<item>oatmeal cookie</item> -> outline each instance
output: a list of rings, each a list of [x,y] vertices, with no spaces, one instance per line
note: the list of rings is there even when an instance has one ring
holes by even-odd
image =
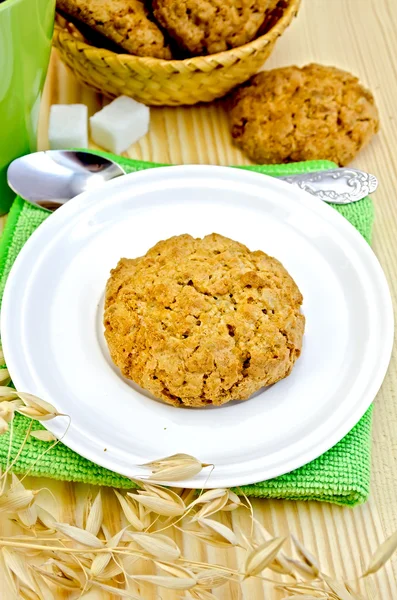
[[[342,166],[348,164],[379,129],[379,118],[373,95],[361,85],[356,77],[337,68],[311,64],[302,68],[292,66],[259,73],[235,91],[231,98],[230,107],[231,134],[235,142],[256,163],[280,163],[320,159],[328,159]]]
[[[274,5],[274,0],[154,0],[153,4],[154,14],[158,21],[176,41],[180,46],[192,55],[212,54],[242,45],[254,39],[265,18],[266,10],[270,4]]]
[[[217,234],[212,234],[197,240],[189,235],[180,235],[158,243],[142,257],[134,259],[122,258],[107,282],[104,317],[105,335],[112,359],[125,377],[131,379],[156,397],[176,406],[204,407],[210,404],[220,405],[231,400],[245,400],[262,387],[270,385],[289,375],[301,350],[305,319],[300,310],[302,296],[296,284],[280,262],[260,251],[252,252],[242,244]]]
[[[103,35],[129,53],[139,56],[147,56],[166,59],[172,59],[171,52],[159,27],[152,21],[143,1],[135,0],[57,0],[57,8],[66,14],[81,22],[97,32]]]

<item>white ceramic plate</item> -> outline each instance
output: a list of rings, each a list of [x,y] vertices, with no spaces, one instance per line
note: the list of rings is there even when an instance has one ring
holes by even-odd
[[[56,212],[36,231],[20,253],[9,277],[4,296],[1,323],[3,347],[12,378],[18,390],[31,392],[55,404],[59,411],[71,416],[71,426],[64,440],[69,447],[96,463],[130,477],[143,473],[137,465],[178,452],[188,453],[216,466],[206,487],[240,485],[260,481],[288,472],[314,459],[338,442],[357,422],[374,399],[386,372],[392,347],[393,319],[390,296],[385,277],[374,254],[358,232],[331,207],[286,183],[258,174],[222,167],[186,166],[151,170],[116,179],[99,191],[84,193]],[[290,377],[260,392],[246,402],[230,403],[220,408],[180,409],[155,401],[121,376],[109,358],[103,335],[102,318],[104,288],[111,268],[115,266],[121,256],[139,257],[160,239],[184,233],[200,236],[215,231],[279,258],[295,279],[304,296],[303,308],[307,321],[302,354]],[[67,425],[64,417],[46,424],[59,437]],[[208,475],[205,471],[181,485],[200,488]]]

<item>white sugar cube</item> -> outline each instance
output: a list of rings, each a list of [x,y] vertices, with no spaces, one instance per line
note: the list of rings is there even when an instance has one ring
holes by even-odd
[[[87,106],[82,104],[72,104],[68,105],[56,104],[51,106],[49,121],[49,146],[51,150],[74,148],[88,148],[88,113]]]
[[[116,154],[118,154],[128,149],[130,145],[137,141],[149,131],[150,112],[148,107],[126,96],[120,96],[90,118],[91,136],[93,141],[98,145]]]

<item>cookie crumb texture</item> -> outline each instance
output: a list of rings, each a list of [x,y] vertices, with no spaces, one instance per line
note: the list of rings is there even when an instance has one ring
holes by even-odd
[[[125,376],[167,403],[177,406],[203,407],[209,405],[220,405],[231,400],[245,400],[262,387],[270,385],[289,375],[301,350],[305,320],[300,311],[302,296],[297,286],[280,262],[260,251],[251,252],[244,245],[217,234],[212,234],[197,240],[189,235],[180,235],[158,243],[142,257],[134,259],[121,258],[107,283],[104,315],[105,335],[112,359]]]
[[[158,21],[176,41],[178,45],[186,50],[192,55],[212,54],[230,49],[247,43],[254,38],[265,19],[266,11],[274,8],[276,0],[154,0],[153,5],[154,15]]]
[[[379,129],[379,118],[373,95],[359,83],[358,79],[349,73],[332,67],[311,64],[302,68],[293,66],[260,73],[236,90],[231,99],[230,118],[232,136],[237,144],[254,162],[266,164],[323,159],[328,159],[342,166],[348,164]]]
[[[172,59],[171,52],[159,27],[151,19],[144,2],[137,0],[57,0],[57,8],[103,35],[128,52],[138,56],[146,56],[167,59]]]

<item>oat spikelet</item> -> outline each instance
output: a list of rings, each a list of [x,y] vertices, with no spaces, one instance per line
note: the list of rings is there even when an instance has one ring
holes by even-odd
[[[166,588],[176,590],[188,590],[195,586],[197,582],[195,575],[188,569],[170,563],[155,561],[155,565],[171,576],[153,575],[133,575],[132,578],[137,580],[144,581]]]
[[[33,528],[36,524],[38,516],[37,513],[37,507],[33,504],[24,510],[17,512],[17,516],[21,523],[27,528]]]
[[[109,581],[119,576],[123,571],[121,567],[113,561],[108,564],[108,565],[104,570],[97,575],[97,578],[104,581]],[[107,556],[108,554],[106,553],[102,556]]]
[[[0,386],[0,400],[13,400],[18,398],[18,395],[15,389],[11,387],[5,386],[1,385],[3,386]]]
[[[228,502],[229,498],[227,490],[223,495],[219,497],[212,500],[212,501],[205,503],[199,511],[192,517],[192,522],[215,514],[220,511],[225,507]]]
[[[51,534],[55,532],[55,526],[56,520],[52,514],[42,507],[36,503],[36,507],[38,519],[41,523],[46,529],[48,534]]]
[[[175,564],[163,561],[155,561],[155,565],[157,566],[162,570],[172,575],[172,576],[181,578],[186,577],[194,577],[194,574],[188,569]]]
[[[117,490],[113,490],[119,502],[124,515],[128,522],[138,531],[142,531],[144,528],[143,524],[137,515],[134,504],[127,498],[121,494]]]
[[[190,509],[200,504],[205,504],[211,502],[216,499],[222,498],[225,494],[228,494],[228,490],[224,488],[220,488],[218,489],[211,489],[206,491],[201,494],[193,501],[188,503]],[[194,495],[196,493],[192,490]]]
[[[327,576],[324,578],[329,588],[332,592],[338,596],[338,600],[355,600],[354,596],[348,591],[344,583],[335,580]]]
[[[36,590],[37,588],[40,592],[40,600],[54,600],[54,596],[52,592],[48,586],[46,582],[40,575],[33,571],[32,570],[32,575],[34,579],[36,584]]]
[[[289,575],[295,579],[296,579],[293,569],[288,560],[286,556],[281,553],[279,553],[277,557],[270,564],[269,562],[268,568],[273,571],[280,574]],[[253,539],[258,546],[264,543],[273,539],[273,537],[266,529],[258,520],[254,518],[253,521]]]
[[[110,552],[108,553],[98,554],[93,561],[90,569],[90,573],[93,578],[97,577],[103,573],[112,558],[112,554]]]
[[[19,596],[20,600],[41,600],[40,596],[35,592],[34,592],[28,588],[24,587],[25,586],[20,586],[19,591]]]
[[[209,570],[202,571],[197,574],[197,584],[200,588],[207,589],[205,588],[211,589],[222,586],[227,583],[230,579],[230,574],[220,569],[216,570],[207,569]]]
[[[175,577],[171,577],[156,575],[134,575],[133,578],[134,580],[149,583],[161,587],[174,590],[186,590],[190,589],[196,585],[196,580],[191,577],[179,578]]]
[[[95,536],[97,536],[102,524],[103,520],[103,512],[101,492],[99,491],[91,507],[87,518],[86,523],[85,529],[89,532]]]
[[[198,524],[204,528],[204,532],[196,532],[199,537],[204,540],[207,539],[208,543],[212,543],[215,545],[221,545],[234,546],[238,545],[238,541],[234,532],[228,527],[219,522],[212,519],[203,518],[198,520]]]
[[[55,523],[54,526],[56,530],[82,545],[93,548],[103,548],[104,546],[102,541],[98,539],[95,535],[87,531],[74,526],[69,525],[65,523]]]
[[[39,574],[43,577],[47,579],[51,582],[64,589],[71,591],[81,590],[81,585],[74,580],[71,580],[61,574],[55,574],[47,570],[36,567],[34,567],[35,572]]]
[[[229,498],[228,497],[228,502],[224,508],[221,510],[226,511],[230,511],[234,510],[240,506],[241,506],[241,501],[239,497],[232,490],[228,490],[228,494]]]
[[[125,527],[114,535],[108,538],[105,547],[111,549],[117,549],[127,529],[127,527]]]
[[[159,485],[154,484],[145,482],[141,482],[140,485],[142,489],[137,490],[137,493],[149,496],[156,496],[165,500],[175,503],[179,506],[186,508],[186,505],[181,496],[181,495],[174,490],[170,488]],[[131,492],[127,492],[128,497],[132,495]]]
[[[293,542],[298,554],[303,561],[312,571],[315,576],[316,576],[320,573],[320,569],[319,565],[317,561],[314,557],[299,541],[292,533],[291,538]]]
[[[53,405],[31,394],[17,391],[17,396],[24,402],[24,406],[18,406],[17,411],[26,416],[39,421],[46,421],[60,415]]]
[[[147,463],[141,466],[151,469],[152,473],[149,477],[150,480],[165,481],[178,481],[192,477],[200,473],[203,468],[211,465],[202,463],[196,458],[186,454],[177,454]]]
[[[46,430],[39,430],[35,431],[31,431],[30,436],[41,441],[48,442],[52,442],[57,441],[57,439],[50,431]]]
[[[250,552],[246,560],[244,570],[244,578],[255,576],[262,572],[276,557],[285,541],[285,538],[278,537],[265,542]]]
[[[392,535],[381,544],[373,555],[367,568],[363,575],[363,576],[367,576],[374,573],[380,569],[389,559],[392,555],[397,549],[397,532]]]
[[[2,548],[2,552],[5,564],[14,574],[21,583],[34,592],[36,591],[35,583],[30,573],[26,559],[24,558],[22,554],[12,551],[7,548]]]
[[[197,497],[197,491],[198,490],[185,488],[181,491],[180,495],[184,502],[186,506],[190,506],[190,505]]]
[[[9,428],[5,425],[10,423],[13,419],[16,410],[18,405],[15,401],[11,400],[4,400],[0,402],[0,409],[1,425],[1,429],[0,434],[5,433]]]
[[[164,561],[168,561],[177,560],[181,554],[179,547],[172,539],[162,534],[150,533],[151,534],[143,533],[138,533],[128,532],[129,537],[133,539],[138,545],[151,555]]]
[[[329,593],[313,584],[314,585],[310,585],[306,583],[295,583],[297,584],[286,585],[282,585],[278,586],[278,588],[291,593],[301,595],[309,595],[326,600],[329,595]],[[323,582],[317,581],[318,585]]]
[[[79,586],[83,583],[84,577],[77,565],[68,563],[65,561],[55,559],[51,559],[47,562],[53,566],[56,573],[67,578],[78,586]]]
[[[93,586],[94,586],[113,595],[123,597],[121,598],[126,598],[130,600],[142,600],[142,597],[139,597],[125,590],[99,582],[93,581]]]
[[[290,564],[292,569],[298,573],[301,576],[306,579],[312,580],[316,578],[316,576],[313,572],[313,569],[306,564],[298,560],[287,557],[286,559],[289,564]]]
[[[2,386],[6,386],[11,380],[9,373],[9,371],[5,368],[1,368],[0,371],[0,383]]]
[[[38,492],[36,492],[29,490],[20,490],[11,488],[5,493],[0,497],[0,512],[17,512],[24,509],[30,507],[33,503]]]
[[[173,498],[169,497],[168,499],[162,498],[157,495],[139,489],[137,493],[128,492],[127,495],[151,511],[159,515],[164,516],[174,517],[182,515],[186,509],[185,505],[180,497]]]
[[[291,566],[285,557],[280,553],[268,566],[269,569],[276,573],[287,575],[297,580],[297,578]]]
[[[16,579],[12,572],[5,562],[3,553],[0,551],[0,567],[2,576],[10,589],[14,594],[15,598],[19,597],[18,596],[18,590],[17,586]]]

